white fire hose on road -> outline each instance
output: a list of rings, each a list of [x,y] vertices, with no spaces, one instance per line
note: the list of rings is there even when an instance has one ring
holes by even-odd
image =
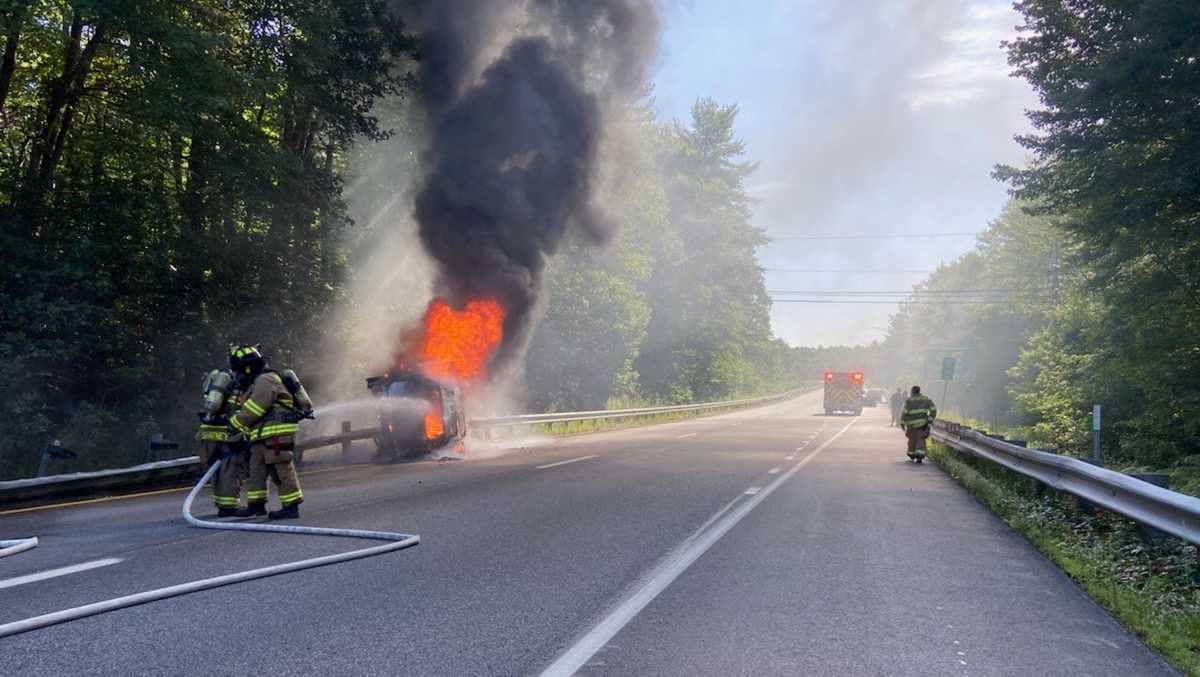
[[[368,557],[414,546],[420,542],[420,535],[363,530],[236,522],[229,523],[201,520],[191,515],[191,506],[202,488],[224,462],[211,466],[189,493],[183,504],[182,515],[190,525],[201,528],[240,531],[250,531],[345,537],[387,541],[386,544],[346,552],[260,568],[171,586],[120,597],[0,625],[0,638],[61,623],[168,598],[256,579]],[[37,544],[36,537],[32,544],[20,548],[25,550]],[[10,541],[0,541],[0,547]]]
[[[0,540],[0,558],[16,554],[33,548],[38,545],[38,537],[29,538],[8,540]]]

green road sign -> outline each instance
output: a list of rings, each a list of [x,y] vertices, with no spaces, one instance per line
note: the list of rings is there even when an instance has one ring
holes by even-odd
[[[944,357],[942,363],[941,380],[948,381],[953,380],[955,371],[956,361],[955,357]]]

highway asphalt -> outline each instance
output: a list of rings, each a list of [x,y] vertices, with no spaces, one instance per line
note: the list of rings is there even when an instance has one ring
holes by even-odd
[[[859,418],[824,416],[816,393],[778,404],[682,422],[573,437],[470,460],[330,468],[304,475],[303,524],[419,533],[421,545],[381,556],[191,594],[0,639],[0,673],[19,675],[562,675],[1169,675],[1172,671],[1042,556],[935,467],[905,463],[900,432],[888,427],[884,409],[869,409]],[[0,624],[150,589],[372,545],[366,542],[324,537],[216,532],[189,528],[178,515],[182,492],[0,514],[0,537],[39,536],[39,548],[0,560]],[[80,570],[41,579],[46,572],[78,565]]]

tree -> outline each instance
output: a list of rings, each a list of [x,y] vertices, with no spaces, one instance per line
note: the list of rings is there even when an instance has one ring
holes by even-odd
[[[52,435],[84,453],[84,467],[132,461],[145,433],[155,431],[180,439],[190,435],[200,375],[223,358],[222,347],[232,340],[265,340],[275,360],[304,368],[314,327],[300,319],[318,315],[340,284],[345,261],[340,236],[349,223],[340,196],[345,159],[352,140],[386,138],[371,111],[376,99],[402,94],[415,45],[381,0],[305,0],[291,3],[110,0],[8,2],[0,4],[5,49],[0,64],[0,89],[7,92],[0,114],[0,238],[11,272],[0,284],[0,372],[22,395],[0,405],[6,428],[0,455],[28,463]]]
[[[1042,379],[1041,370],[1067,369],[1048,351],[1063,350],[1076,371],[1066,381],[1087,386],[1073,405],[1084,408],[1090,400],[1112,405],[1118,434],[1110,439],[1116,448],[1161,459],[1200,452],[1200,392],[1195,387],[1200,368],[1200,216],[1200,137],[1200,4],[1165,0],[1026,0],[1015,5],[1025,18],[1021,37],[1008,44],[1009,62],[1038,92],[1044,107],[1029,114],[1037,133],[1017,138],[1034,156],[1029,168],[1000,167],[996,175],[1012,183],[1016,195],[1056,218],[1077,244],[1077,262],[1086,283],[1058,326],[1048,328],[1037,352],[1023,361],[1029,379]],[[1036,411],[1044,411],[1032,393],[1023,400]],[[1045,397],[1061,400],[1052,388]]]
[[[700,99],[693,107],[690,127],[675,122],[666,136],[659,166],[667,179],[671,231],[657,238],[652,245],[657,266],[644,287],[652,309],[647,341],[636,364],[645,392],[671,401],[706,400],[762,390],[762,368],[751,361],[752,351],[765,348],[771,339],[769,316],[770,303],[754,249],[768,242],[763,232],[749,223],[751,202],[743,183],[755,166],[742,160],[746,146],[735,136],[736,105],[723,106],[710,99]]]
[[[939,394],[930,387],[938,379],[942,357],[950,355],[960,359],[955,382],[949,386],[950,402],[939,402],[939,406],[976,419],[1007,425],[1028,423],[1031,410],[1016,405],[1011,389],[1024,387],[1024,381],[1008,372],[1016,365],[1029,337],[1046,325],[1055,314],[1059,298],[1077,283],[1078,275],[1062,271],[1060,259],[1068,253],[1063,232],[1047,217],[1029,215],[1026,205],[1012,200],[980,236],[975,250],[950,263],[943,265],[915,288],[914,303],[904,304],[892,319],[883,350],[886,357],[881,374],[883,382],[905,388],[920,383],[935,397]]]

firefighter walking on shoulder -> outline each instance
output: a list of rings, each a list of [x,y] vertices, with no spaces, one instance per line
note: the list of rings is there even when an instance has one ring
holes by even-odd
[[[921,393],[920,387],[914,385],[911,389],[911,396],[905,401],[901,419],[901,426],[904,430],[908,440],[907,453],[908,457],[916,463],[921,464],[926,454],[926,440],[930,434],[930,426],[937,416],[937,410],[933,400]]]
[[[267,514],[270,519],[297,519],[303,494],[293,461],[295,440],[301,419],[312,417],[312,402],[292,370],[277,371],[270,369],[257,345],[238,345],[231,348],[230,367],[247,393],[242,407],[230,421],[231,432],[242,436],[249,444],[249,476],[247,484],[247,506],[238,510],[237,517],[247,517]],[[268,476],[276,483],[282,509],[266,513],[268,493],[267,482]]]
[[[233,374],[225,370],[214,369],[206,376],[203,386],[203,410],[199,413],[200,423],[197,435],[200,460],[206,468],[224,460],[224,464],[216,473],[212,480],[213,501],[217,508],[217,518],[234,516],[239,505],[240,488],[245,478],[246,467],[239,449],[227,439],[230,419],[236,408],[237,391]]]

